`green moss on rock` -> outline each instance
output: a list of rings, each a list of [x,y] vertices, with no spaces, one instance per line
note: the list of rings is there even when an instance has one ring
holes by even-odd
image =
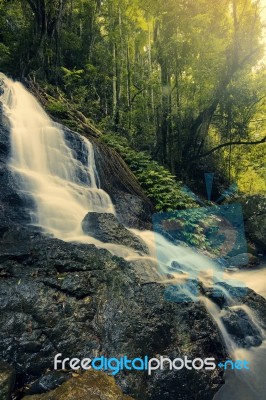
[[[89,400],[134,400],[130,397],[123,394],[121,390],[116,384],[114,378],[100,371],[89,371],[72,378],[54,390],[47,393],[23,397],[23,400]]]

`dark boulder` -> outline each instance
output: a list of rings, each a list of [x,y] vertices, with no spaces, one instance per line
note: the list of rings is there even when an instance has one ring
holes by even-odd
[[[52,371],[49,371],[42,376],[31,384],[30,387],[26,392],[27,395],[40,394],[50,391],[56,388],[61,385],[69,379],[70,379],[72,375],[71,372],[56,370]]]
[[[201,303],[178,303],[165,300],[165,286],[154,281],[140,278],[138,263],[125,261],[91,245],[67,243],[56,239],[48,238],[38,233],[26,234],[20,240],[27,250],[20,256],[5,258],[1,266],[0,291],[0,353],[3,359],[17,368],[17,387],[21,387],[40,377],[42,382],[48,368],[53,370],[53,357],[60,351],[64,357],[79,357],[104,355],[108,357],[117,357],[125,354],[130,358],[147,355],[151,357],[162,355],[170,357],[209,357],[224,358],[225,354],[217,328]],[[162,371],[149,377],[146,374],[132,371],[128,374],[123,371],[115,377],[123,392],[137,399],[152,400],[162,399],[169,400],[168,394],[170,389],[172,398],[179,399],[211,399],[222,383],[222,373],[218,370],[194,373],[183,370],[174,372]],[[15,245],[7,242],[5,252],[11,255]],[[146,268],[144,259],[141,267]]]
[[[84,233],[89,235],[105,243],[111,243],[123,245],[139,251],[139,252],[148,254],[148,249],[144,242],[139,238],[132,233],[121,224],[113,214],[107,213],[103,213],[89,212],[84,218],[82,222],[82,226]]]
[[[226,310],[226,314],[222,319],[227,331],[233,338],[237,342],[239,346],[243,347],[258,346],[262,343],[261,335],[258,329],[252,322],[249,317],[243,309],[240,308],[236,310],[229,310],[231,309]]]
[[[15,374],[15,369],[5,362],[4,363],[1,359],[0,362],[0,399],[3,400],[10,400],[11,396],[11,393],[14,387],[15,382],[15,378],[16,372]]]
[[[229,264],[229,266],[246,267],[253,267],[259,264],[259,258],[250,253],[242,253],[228,258],[227,261]]]

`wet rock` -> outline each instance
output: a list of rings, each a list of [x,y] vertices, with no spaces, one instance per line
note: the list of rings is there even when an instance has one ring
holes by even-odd
[[[34,382],[33,383],[27,391],[26,393],[27,395],[40,394],[50,391],[61,385],[63,383],[67,381],[71,377],[71,373],[70,372],[55,370],[57,371],[50,371],[46,373]]]
[[[259,259],[255,256],[253,254],[247,253],[244,253],[231,257],[227,260],[230,266],[246,267],[250,267],[255,266],[259,264]]]
[[[10,400],[12,391],[15,383],[15,369],[5,362],[4,363],[1,359],[0,362],[0,399],[3,400]]]
[[[23,397],[23,400],[93,400],[128,400],[133,399],[128,396],[123,394],[119,387],[115,383],[115,379],[102,372],[90,371],[72,378],[56,389],[45,394],[39,394],[31,396],[27,396]]]
[[[134,194],[128,193],[122,191],[118,191],[111,197],[115,207],[116,211],[118,220],[124,225],[129,228],[142,229],[147,229],[152,230],[152,225],[150,220],[151,212],[151,204],[147,201],[143,201],[143,199],[139,197]]]
[[[239,299],[239,302],[242,302],[242,304],[246,305],[252,310],[257,321],[259,321],[259,324],[265,331],[266,327],[266,323],[265,302],[265,298],[259,295],[252,290],[251,289],[247,289],[245,296]]]
[[[25,234],[24,241],[31,250],[28,258],[6,259],[1,265],[8,274],[0,280],[0,353],[5,360],[15,363],[18,375],[17,386],[20,387],[37,379],[42,383],[48,369],[53,369],[53,357],[60,351],[64,357],[106,356],[115,358],[125,354],[129,357],[166,355],[170,357],[198,356],[224,358],[225,354],[217,328],[202,304],[191,302],[179,303],[166,298],[164,285],[156,283],[154,278],[150,281],[141,275],[139,263],[127,262],[111,255],[108,251],[99,249],[92,245],[67,243],[38,234]],[[197,386],[201,387],[202,398],[212,398],[222,380],[221,371],[216,371],[193,375],[194,386],[188,385],[186,370],[170,375],[165,371],[150,377],[133,370],[129,375],[122,371],[115,377],[123,392],[137,398],[157,400],[156,390],[160,391],[166,377],[177,400],[182,386],[182,396],[193,397],[197,391]],[[146,269],[143,260],[140,267]],[[6,242],[6,251],[10,251]]]
[[[252,290],[246,287],[234,287],[224,283],[220,283],[213,288],[203,288],[204,295],[218,305],[221,310],[222,319],[225,327],[228,333],[235,342],[241,347],[249,348],[252,346],[259,346],[264,338],[263,329],[266,328],[265,300],[263,297],[257,294]]]
[[[22,193],[19,189],[18,178],[15,174],[11,172],[7,165],[10,155],[10,148],[9,131],[6,126],[1,125],[1,106],[0,108],[0,185],[1,189],[0,194],[0,239],[11,229],[30,222],[29,207],[33,208],[33,203],[28,197],[26,193]]]
[[[229,305],[228,300],[225,294],[219,287],[214,287],[216,288],[208,288],[203,290],[204,295],[209,298],[212,302],[218,305],[221,309]]]
[[[228,332],[235,340],[240,346],[245,347],[257,346],[261,344],[262,340],[261,335],[258,329],[251,321],[247,314],[243,309],[239,308],[238,310],[233,310],[227,309],[225,314],[222,318],[224,324]]]
[[[113,214],[107,213],[103,213],[89,212],[84,218],[82,222],[83,232],[105,243],[113,243],[123,245],[139,251],[139,252],[148,254],[148,249],[144,242],[139,238],[132,233],[121,224]]]
[[[199,282],[196,280],[191,279],[187,279],[185,283],[186,288],[188,293],[184,293],[182,289],[183,289],[184,284],[179,284],[169,285],[166,289],[164,294],[166,301],[182,303],[185,302],[190,302],[192,298],[198,298],[198,297],[200,293],[199,286]],[[190,296],[192,295],[193,297]]]

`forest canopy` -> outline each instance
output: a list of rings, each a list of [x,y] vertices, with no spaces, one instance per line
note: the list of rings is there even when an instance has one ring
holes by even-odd
[[[262,18],[265,1],[249,0],[140,0],[0,0],[0,70],[15,78],[32,79],[51,91],[59,90],[76,109],[92,120],[99,129],[127,141],[127,145],[138,151],[144,151],[166,168],[179,179],[192,184],[202,178],[202,173],[210,171],[217,172],[228,185],[236,180],[240,189],[247,193],[266,192],[265,146],[266,128],[266,79],[264,31]],[[62,107],[59,102],[53,105],[59,115]]]

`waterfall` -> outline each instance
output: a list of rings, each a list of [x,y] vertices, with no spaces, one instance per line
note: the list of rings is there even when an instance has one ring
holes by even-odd
[[[150,251],[150,256],[141,256],[132,250],[120,245],[106,244],[84,234],[81,227],[81,223],[84,217],[89,211],[115,213],[115,209],[108,194],[101,189],[95,165],[93,147],[87,138],[81,138],[83,159],[79,158],[66,139],[63,129],[51,120],[33,96],[25,89],[21,83],[15,82],[0,74],[3,89],[0,95],[4,113],[10,123],[11,131],[11,156],[9,166],[14,175],[19,179],[21,191],[33,199],[35,207],[32,211],[32,223],[42,228],[45,232],[65,241],[76,241],[95,244],[108,249],[115,254],[124,257],[128,262],[141,263],[145,262],[147,267],[157,271],[157,278],[169,285],[176,285],[182,294],[193,300],[201,301],[219,329],[222,338],[232,358],[237,358],[241,352],[246,359],[252,360],[253,366],[262,364],[262,356],[266,351],[265,344],[257,349],[244,350],[236,344],[228,332],[224,323],[224,318],[227,314],[241,310],[250,322],[259,332],[261,339],[265,339],[264,331],[252,310],[245,305],[241,305],[232,297],[224,284],[233,284],[214,262],[184,246],[173,245],[162,236],[150,231],[141,232],[136,230],[130,231],[140,237],[147,245]],[[212,300],[202,294],[196,298],[195,292],[183,283],[188,277],[193,281],[200,281],[205,288],[216,288],[222,292],[226,300],[227,307],[221,310]],[[253,391],[252,375],[245,374],[245,392],[249,389]],[[229,398],[227,389],[223,389],[214,398],[218,400]],[[243,390],[238,393],[234,392],[234,400],[242,399]],[[178,269],[173,268],[174,261],[178,261]],[[173,279],[168,282],[166,277],[170,273]],[[263,390],[257,397],[262,398],[264,394]],[[158,257],[160,261],[158,270]]]
[[[36,207],[32,215],[33,222],[41,227],[47,232],[61,239],[66,239],[71,236],[77,236],[82,234],[81,227],[81,222],[88,211],[105,212],[114,213],[114,208],[109,195],[97,186],[97,178],[92,145],[87,139],[83,137],[83,152],[86,158],[84,164],[76,158],[74,153],[65,141],[63,129],[50,119],[33,96],[29,94],[21,84],[6,78],[4,78],[4,92],[2,99],[4,106],[4,112],[10,122],[11,128],[11,147],[12,151],[10,163],[10,168],[20,177],[22,184],[22,189],[33,197]]]

